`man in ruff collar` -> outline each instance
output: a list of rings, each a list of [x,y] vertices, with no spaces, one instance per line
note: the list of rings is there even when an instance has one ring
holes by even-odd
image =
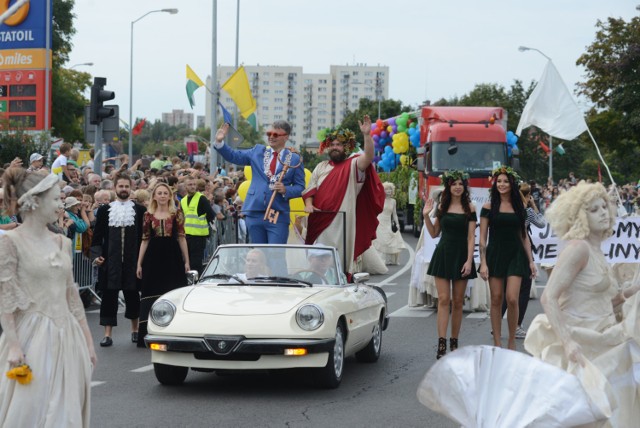
[[[138,281],[136,277],[137,260],[142,237],[142,224],[145,208],[129,200],[131,189],[131,180],[129,176],[120,172],[115,179],[115,188],[117,199],[110,204],[101,206],[98,210],[96,216],[96,224],[92,241],[91,254],[95,264],[99,266],[98,283],[97,288],[102,291],[102,300],[100,310],[100,325],[105,326],[105,336],[99,344],[104,347],[110,346],[114,343],[111,337],[112,327],[117,325],[118,295],[121,289],[126,303],[125,318],[131,319],[132,331],[131,338],[132,342],[137,343],[138,322],[140,301]]]

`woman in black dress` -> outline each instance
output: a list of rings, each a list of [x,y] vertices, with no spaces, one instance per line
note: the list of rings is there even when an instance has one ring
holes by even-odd
[[[437,360],[446,354],[446,337],[449,320],[450,301],[453,293],[453,301],[451,313],[451,327],[450,350],[458,349],[458,337],[462,321],[464,296],[468,279],[476,278],[476,273],[473,259],[475,242],[475,231],[477,220],[475,208],[470,200],[468,185],[469,176],[461,171],[447,171],[441,178],[444,188],[439,205],[437,209],[435,223],[430,220],[429,213],[435,204],[432,199],[427,200],[423,211],[423,215],[427,229],[431,237],[436,238],[442,231],[442,236],[434,252],[426,274],[434,276],[438,295],[437,326],[439,340],[437,354]]]
[[[144,215],[142,241],[139,254],[137,268],[137,275],[142,281],[141,289],[140,322],[137,347],[145,347],[144,338],[147,333],[148,314],[153,303],[163,294],[174,289],[187,285],[186,272],[190,269],[187,246],[184,229],[184,215],[181,209],[176,208],[172,191],[166,183],[158,182],[152,192],[148,210]]]
[[[536,269],[533,259],[529,238],[525,228],[526,212],[517,182],[519,178],[516,172],[506,165],[493,170],[492,177],[493,182],[490,192],[490,202],[484,205],[481,210],[479,247],[481,263],[479,273],[484,280],[489,280],[491,299],[491,307],[490,314],[495,346],[501,347],[501,308],[503,300],[506,296],[507,308],[507,318],[509,331],[508,348],[515,351],[515,335],[518,319],[518,299],[522,278],[529,276],[535,279]]]

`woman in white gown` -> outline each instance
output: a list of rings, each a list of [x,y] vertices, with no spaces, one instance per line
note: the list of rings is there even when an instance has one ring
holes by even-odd
[[[611,407],[613,414],[607,423],[614,427],[634,426],[640,419],[640,406],[638,376],[640,369],[640,336],[638,284],[625,289],[620,289],[601,249],[601,243],[611,235],[616,213],[615,208],[609,201],[605,188],[599,184],[587,184],[582,182],[569,191],[559,196],[546,214],[553,231],[567,243],[561,255],[540,299],[546,313],[536,316],[525,338],[525,349],[534,356],[578,376],[592,399],[603,407]],[[605,388],[593,388],[592,380],[585,375],[584,366],[594,367],[609,381]],[[611,391],[614,399],[603,399],[603,390]]]
[[[60,235],[55,235],[47,230],[47,223],[55,221],[62,206],[57,176],[26,172],[23,168],[10,168],[4,173],[5,207],[10,211],[19,208],[24,224],[0,237],[0,319],[3,329],[0,344],[0,427],[87,427],[90,422],[90,382],[92,367],[97,362],[93,343],[77,288],[73,281],[71,265],[71,241]],[[4,374],[10,367],[28,364],[33,372],[33,381],[24,385],[7,378]]]
[[[399,230],[392,231],[392,220],[399,228],[399,222],[396,210],[396,201],[393,197],[395,190],[394,184],[390,182],[386,182],[382,184],[386,194],[383,211],[378,216],[379,223],[376,232],[376,238],[372,243],[373,247],[380,253],[384,260],[385,264],[397,265],[400,253],[404,248],[404,241]]]

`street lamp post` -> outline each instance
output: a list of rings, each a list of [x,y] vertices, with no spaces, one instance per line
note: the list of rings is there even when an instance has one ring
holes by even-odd
[[[549,134],[549,158],[548,167],[549,171],[548,173],[552,183],[553,183],[553,171],[552,173],[553,165],[553,137]],[[518,49],[520,52],[531,51],[536,51],[544,57],[549,61],[552,61],[551,58],[538,49],[524,46],[519,46]]]
[[[134,24],[139,21],[146,17],[147,15],[158,12],[163,12],[173,14],[177,14],[179,9],[171,8],[169,9],[165,9],[153,10],[148,12],[141,16],[137,20],[131,21],[130,44],[130,77],[129,122],[129,129],[128,148],[129,162],[133,161],[132,160],[132,151],[133,111],[132,112],[133,104],[133,48]]]
[[[82,66],[92,66],[95,64],[92,62],[88,62],[84,63],[81,63],[72,65],[69,69],[74,69],[75,67]]]

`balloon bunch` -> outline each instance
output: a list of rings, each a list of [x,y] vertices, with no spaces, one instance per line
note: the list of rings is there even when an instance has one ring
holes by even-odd
[[[517,151],[519,150],[517,144],[518,138],[519,137],[512,132],[513,131],[508,131],[506,135],[507,145],[508,157],[512,157],[512,152],[514,149]]]
[[[398,116],[384,120],[380,119],[372,124],[371,135],[374,141],[376,152],[382,152],[381,156],[376,156],[374,159],[383,170],[388,172],[396,168],[398,164],[407,165],[410,163],[410,158],[404,154],[409,150],[409,143],[416,148],[420,146],[420,131],[417,125],[416,119],[410,117],[409,113],[405,112]]]

